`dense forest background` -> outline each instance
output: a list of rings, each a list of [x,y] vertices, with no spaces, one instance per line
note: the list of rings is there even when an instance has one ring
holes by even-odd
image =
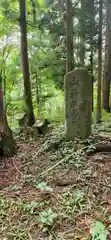
[[[35,117],[39,115],[49,119],[51,121],[59,121],[64,120],[64,76],[67,71],[66,65],[67,51],[72,54],[71,56],[73,60],[72,70],[75,67],[86,66],[90,72],[94,85],[93,100],[94,108],[93,117],[95,120],[96,112],[96,105],[100,112],[101,104],[101,100],[100,93],[102,89],[102,107],[109,112],[110,110],[110,101],[109,97],[110,87],[109,80],[110,72],[107,74],[110,69],[109,62],[107,62],[108,56],[110,52],[108,41],[110,37],[110,21],[108,22],[108,13],[110,16],[110,7],[107,6],[107,1],[100,3],[97,1],[76,1],[67,3],[63,1],[26,1],[26,8],[21,13],[22,15],[26,14],[26,19],[20,20],[20,7],[18,1],[12,1],[1,1],[1,11],[0,9],[1,19],[0,23],[1,29],[1,46],[0,50],[1,56],[1,71],[4,93],[4,101],[9,124],[14,129],[12,130],[17,131],[18,121],[24,114],[27,104],[24,100],[25,85],[23,79],[23,70],[26,74],[26,78],[28,77],[31,84],[31,95]],[[22,62],[21,60],[21,47],[22,43],[20,43],[21,34],[26,34],[28,46],[26,46],[28,53],[28,61],[29,69],[22,70],[23,61],[26,61],[25,56]],[[67,46],[67,20],[72,22],[71,30],[68,26],[68,37],[73,39],[73,49],[70,49],[70,41],[69,44],[69,50]],[[73,12],[69,16],[69,20],[68,19],[68,12],[66,12],[66,4],[70,4],[73,6],[69,6],[69,11]],[[20,23],[24,25],[26,22],[26,30],[20,28]],[[24,1],[20,3],[22,10]],[[21,42],[24,41],[22,37]],[[28,76],[27,75],[27,71],[29,71]]]

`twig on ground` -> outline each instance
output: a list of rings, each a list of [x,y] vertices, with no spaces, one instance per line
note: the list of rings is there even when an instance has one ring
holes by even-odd
[[[12,160],[13,160],[13,164],[16,170],[19,174],[23,176],[24,175],[17,167],[14,160],[15,160],[15,156]]]
[[[33,157],[33,160],[41,153],[43,149],[46,145],[48,141],[46,141],[38,151]]]
[[[58,162],[53,166],[49,168],[40,174],[40,176],[42,176],[49,172],[50,171],[51,171],[59,165],[64,162],[70,158],[70,156],[69,156],[65,158],[64,158]]]

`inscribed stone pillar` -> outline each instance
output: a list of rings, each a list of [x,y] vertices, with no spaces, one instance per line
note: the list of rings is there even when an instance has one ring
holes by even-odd
[[[86,68],[79,68],[70,72],[65,75],[65,83],[64,87],[65,91],[65,119],[66,135],[67,139],[72,140],[76,137],[78,137],[84,139],[88,137],[91,133],[92,112],[92,87],[91,78]]]

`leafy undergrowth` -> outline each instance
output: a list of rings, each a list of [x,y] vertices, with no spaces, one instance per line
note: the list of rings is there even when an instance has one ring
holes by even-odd
[[[8,165],[0,167],[0,239],[3,240],[52,240],[56,239],[61,240],[71,239],[80,240],[100,240],[111,239],[110,233],[111,229],[111,153],[96,153],[88,157],[86,153],[95,149],[95,142],[98,141],[109,142],[111,135],[111,129],[109,125],[103,126],[94,126],[94,136],[83,142],[78,141],[70,142],[65,141],[64,135],[62,127],[53,129],[53,134],[51,133],[44,137],[39,138],[36,142],[30,137],[26,139],[22,135],[16,138],[18,149],[17,157],[6,159]],[[105,136],[107,131],[108,139]]]

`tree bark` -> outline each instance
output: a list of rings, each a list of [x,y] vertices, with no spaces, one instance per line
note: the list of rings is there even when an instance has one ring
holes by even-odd
[[[104,72],[103,89],[103,100],[102,104],[103,108],[104,109],[108,112],[110,112],[109,98],[110,94],[110,90],[111,74],[111,19],[110,21],[111,17],[111,1],[109,0],[107,0],[106,18],[106,23],[107,21],[106,28],[106,38],[105,55],[105,59]]]
[[[20,21],[21,39],[21,48],[22,62],[23,70],[24,86],[24,90],[26,109],[27,116],[28,122],[27,121],[28,126],[32,126],[33,125],[35,121],[32,102],[31,86],[30,81],[29,66],[28,57],[27,40],[27,33],[26,16],[26,11],[25,7],[26,1],[24,0],[19,0],[20,14]]]
[[[103,12],[103,0],[100,0],[99,9],[99,28],[98,43],[98,78],[97,93],[97,102],[96,117],[96,122],[99,123],[100,123],[101,119],[101,89],[102,73],[102,22],[103,18],[102,20]]]
[[[36,100],[37,106],[38,116],[40,113],[40,102],[39,95],[40,97],[39,88],[39,81],[37,72],[37,68],[35,71],[34,77],[35,76],[36,91]],[[34,25],[36,25],[36,8],[35,1],[33,0],[31,0],[32,9],[33,21]]]
[[[84,17],[85,9],[84,0],[81,0],[81,7],[80,22],[80,65],[83,66],[84,66],[85,56],[85,21],[84,23],[85,15]]]
[[[2,72],[0,75],[0,157],[2,156],[11,157],[16,153],[16,149],[14,140],[12,134],[12,132],[8,125],[6,114],[4,107],[3,95],[2,84]]]
[[[106,29],[106,33],[105,46],[105,52],[104,67],[103,78],[102,93],[102,108],[106,110],[108,112],[110,112],[109,100],[110,90],[110,81],[105,81],[108,80],[107,77],[107,72],[106,72],[108,61],[108,32],[107,30],[109,29]]]
[[[94,36],[94,0],[90,0],[89,3],[90,18],[91,19],[90,23],[91,27],[90,42],[91,53],[90,58],[90,71],[91,75],[92,87],[92,112],[94,108],[93,97],[93,93],[94,95],[93,90],[93,84],[94,80],[93,71],[93,60],[94,48],[94,44],[93,40]]]
[[[96,153],[101,153],[106,154],[107,153],[111,153],[111,144],[109,143],[98,143],[96,144],[95,145],[95,149],[94,147],[93,151],[89,152],[86,152],[86,155],[89,156],[94,155]],[[102,159],[102,161],[106,160],[104,159],[106,158]],[[98,159],[99,161],[99,158]]]
[[[38,82],[39,78],[38,80],[37,70],[35,75],[36,81],[36,100],[37,104],[38,116],[40,113],[40,101],[39,94],[40,96],[39,89],[39,80]]]
[[[67,52],[66,67],[66,73],[67,73],[74,69],[74,59],[73,44],[73,19],[72,4],[72,0],[67,0],[67,12],[66,10],[67,20],[66,35],[67,48]]]

